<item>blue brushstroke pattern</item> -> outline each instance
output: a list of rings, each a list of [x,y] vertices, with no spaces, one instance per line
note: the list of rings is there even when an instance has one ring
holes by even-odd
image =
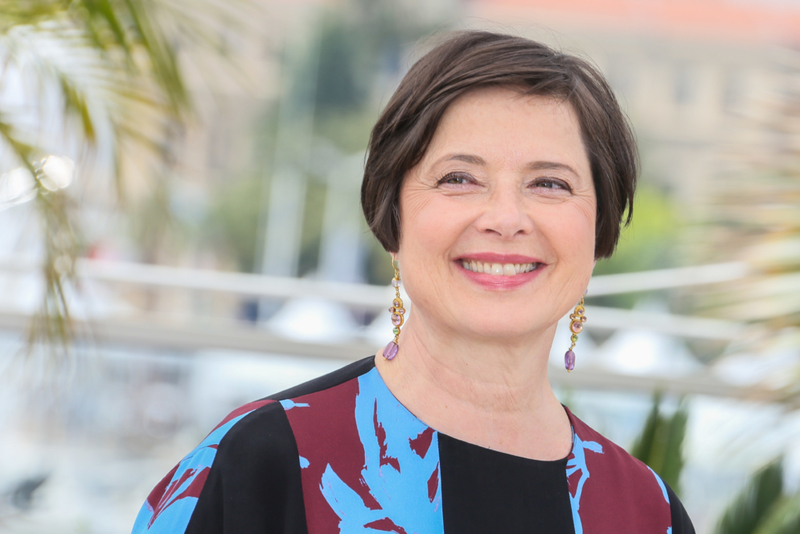
[[[187,478],[177,490],[172,494],[171,501],[162,506],[162,512],[148,529],[148,525],[155,511],[151,509],[149,503],[145,502],[136,518],[133,529],[132,534],[144,533],[171,534],[184,532],[194,511],[197,501],[197,497],[188,497],[177,499],[206,467],[211,468],[217,452],[216,447],[231,428],[244,417],[253,411],[251,411],[232,419],[212,432],[191,452],[181,461],[172,478],[170,484],[178,480],[189,470],[195,470],[193,476]]]
[[[586,462],[586,451],[603,454],[602,446],[596,442],[589,441],[583,442],[573,430],[573,445],[572,456],[567,463],[567,477],[571,476],[574,472],[580,471],[580,478],[576,490],[575,495],[570,494],[570,502],[572,511],[575,534],[583,534],[582,523],[579,513],[581,496],[583,488],[590,475]]]
[[[665,485],[662,479],[658,475],[655,471],[648,466],[646,466],[654,476],[662,492],[662,494],[667,504],[670,504],[668,493]],[[668,527],[666,533],[667,534],[672,534],[672,527]]]
[[[305,403],[296,403],[290,399],[288,399],[279,401],[282,406],[285,410],[289,410],[293,408],[309,407],[309,404]]]
[[[441,479],[437,475],[438,485],[433,501],[429,500],[428,482],[433,472],[439,469],[438,436],[435,431],[427,453],[423,459],[411,449],[409,440],[416,438],[428,427],[402,406],[388,389],[375,368],[358,378],[359,387],[354,414],[359,436],[365,450],[365,463],[361,474],[371,494],[380,505],[378,510],[369,509],[358,494],[328,465],[321,478],[320,488],[327,502],[340,519],[340,532],[384,532],[365,526],[386,517],[409,534],[416,533],[435,534],[444,532],[441,505]],[[380,465],[380,445],[374,426],[375,409],[378,421],[385,431],[386,456],[396,459],[400,467],[399,471],[392,465]]]
[[[668,493],[665,485],[661,478],[655,472],[655,471],[648,466],[646,466],[654,476],[662,492],[662,494],[667,504],[670,504]]]

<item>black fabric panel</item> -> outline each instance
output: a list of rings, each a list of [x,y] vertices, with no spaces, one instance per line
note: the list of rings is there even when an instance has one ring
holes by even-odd
[[[267,397],[267,399],[281,400],[290,399],[331,388],[369,372],[374,366],[374,356],[371,356],[352,363],[337,370],[299,385]]]
[[[667,490],[670,503],[672,526],[672,534],[695,534],[695,530],[691,521],[687,513],[682,504],[671,488],[665,483]]]
[[[550,534],[574,534],[566,471],[566,459],[557,461],[538,461],[521,458],[473,445],[439,433],[439,442],[442,492],[443,519],[445,532],[468,534],[540,532]]]
[[[249,414],[237,423],[220,442],[216,457],[185,533],[187,534],[307,534],[298,453],[292,430],[281,405],[275,401]]]

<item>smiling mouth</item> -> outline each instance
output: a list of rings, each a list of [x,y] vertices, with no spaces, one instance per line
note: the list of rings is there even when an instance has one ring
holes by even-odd
[[[512,264],[508,263],[503,264],[499,263],[483,262],[475,260],[460,260],[463,268],[476,273],[482,273],[497,276],[513,276],[530,272],[539,268],[542,264],[537,262],[531,263]]]

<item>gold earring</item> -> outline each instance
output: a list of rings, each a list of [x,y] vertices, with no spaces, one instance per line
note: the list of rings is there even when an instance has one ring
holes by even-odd
[[[576,307],[573,313],[569,316],[571,323],[570,322],[571,340],[571,345],[569,349],[565,354],[565,367],[568,372],[571,372],[575,366],[575,354],[573,350],[578,340],[578,334],[583,330],[583,323],[585,323],[587,319],[585,315],[584,298],[582,297],[579,303]]]
[[[395,288],[396,295],[389,310],[391,313],[391,321],[394,327],[393,329],[394,339],[387,344],[383,351],[383,357],[388,360],[392,360],[398,353],[399,349],[398,341],[402,326],[404,322],[404,317],[405,311],[399,290],[400,282],[399,266],[393,256],[391,262],[395,272],[394,277],[391,282],[391,286]]]

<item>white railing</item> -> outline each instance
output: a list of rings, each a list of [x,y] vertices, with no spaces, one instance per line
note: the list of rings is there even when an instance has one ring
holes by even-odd
[[[289,299],[304,297],[314,297],[369,311],[382,311],[391,299],[392,289],[388,287],[241,273],[181,268],[123,262],[79,259],[75,267],[79,279],[115,284],[124,284],[146,287],[219,293],[258,298]],[[191,351],[210,347],[309,356],[354,359],[373,352],[377,347],[365,337],[338,343],[318,343],[288,339],[273,332],[238,321],[166,321],[144,315],[130,316],[113,315],[74,320],[74,328],[100,343],[120,343]],[[593,306],[588,306],[586,314],[592,318],[586,328],[612,330],[634,327],[678,337],[727,341],[741,333],[743,325],[728,321],[671,314]],[[730,397],[775,400],[772,392],[758,388],[742,388],[724,383],[705,370],[688,377],[658,377],[628,376],[598,369],[587,369],[569,376],[569,384],[574,387],[647,391],[657,388],[678,394],[694,393]],[[650,291],[732,281],[746,277],[749,269],[742,263],[720,264],[593,277],[589,286],[589,295],[605,295]],[[35,274],[41,263],[27,256],[0,256],[0,275],[14,276]],[[7,308],[0,312],[0,328],[19,330],[25,328],[32,313]],[[552,373],[551,378],[555,384],[566,382],[563,373]]]

